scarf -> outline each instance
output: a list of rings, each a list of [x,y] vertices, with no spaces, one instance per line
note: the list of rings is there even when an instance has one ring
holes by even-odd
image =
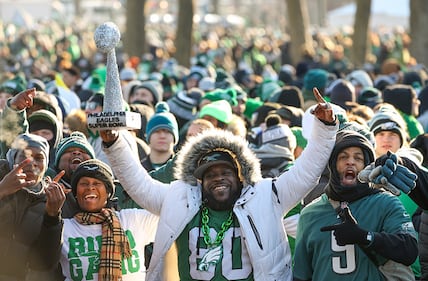
[[[122,257],[127,258],[131,257],[132,255],[128,239],[124,231],[121,227],[120,222],[114,211],[108,208],[104,208],[98,213],[79,212],[73,217],[81,224],[87,225],[96,224],[102,224],[102,242],[100,254],[100,261],[98,275],[98,281],[114,281],[121,280],[122,272]]]
[[[357,181],[356,185],[350,186],[345,186],[341,185],[340,178],[338,173],[334,164],[330,171],[330,179],[325,191],[329,198],[341,202],[346,202],[350,203],[359,199],[366,196],[380,192],[380,189],[375,189],[371,187],[368,183],[361,183]]]

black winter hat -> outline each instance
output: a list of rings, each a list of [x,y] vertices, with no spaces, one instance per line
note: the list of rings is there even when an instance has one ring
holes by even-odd
[[[349,107],[345,104],[348,102],[356,102],[356,99],[355,88],[352,84],[352,83],[346,80],[343,79],[339,79],[332,83],[332,85],[326,90],[326,94],[330,96],[330,101],[335,104],[338,105],[343,108],[349,110]]]
[[[99,160],[95,159],[91,159],[83,162],[79,164],[79,165],[75,171],[72,176],[71,182],[72,192],[74,196],[76,196],[77,190],[77,185],[79,180],[84,176],[94,178],[104,182],[107,191],[109,195],[109,200],[114,196],[115,188],[114,182],[113,173],[109,166],[103,162]]]
[[[383,102],[382,95],[381,91],[379,89],[372,87],[366,87],[364,88],[363,88],[358,96],[357,101],[359,104],[369,106],[367,107],[373,108],[378,104],[382,103]]]
[[[360,133],[352,130],[346,130],[346,129],[338,132],[336,136],[336,143],[331,154],[329,161],[329,165],[330,169],[336,165],[337,157],[340,152],[346,148],[351,147],[359,147],[363,150],[364,156],[364,161],[366,165],[367,165],[373,162],[375,158],[375,152],[373,146],[367,138]]]
[[[280,92],[277,93],[271,96],[267,101],[279,103],[285,105],[294,106],[292,107],[302,108],[304,103],[303,94],[301,90],[297,87],[295,86],[283,86]]]
[[[410,86],[401,84],[389,86],[383,90],[383,101],[392,105],[399,110],[408,115],[412,115],[412,109],[413,99],[416,98],[416,93],[414,89]]]

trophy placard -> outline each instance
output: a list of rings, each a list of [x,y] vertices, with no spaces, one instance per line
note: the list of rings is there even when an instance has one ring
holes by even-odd
[[[98,50],[107,55],[106,70],[105,92],[102,112],[88,114],[87,122],[89,128],[94,130],[121,129],[141,129],[141,118],[140,114],[136,112],[124,111],[124,104],[120,82],[118,66],[116,60],[115,48],[120,40],[120,32],[117,26],[110,21],[98,26],[94,34],[94,39]]]

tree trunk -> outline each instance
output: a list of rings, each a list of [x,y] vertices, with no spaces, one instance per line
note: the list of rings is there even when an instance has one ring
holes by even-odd
[[[178,16],[176,38],[176,52],[175,57],[180,65],[182,65],[186,67],[190,67],[190,62],[193,39],[192,35],[193,27],[194,4],[194,0],[179,0]]]
[[[80,19],[79,18],[82,13],[81,4],[81,0],[74,0],[74,16],[76,19]]]
[[[428,26],[428,6],[426,0],[410,0],[410,15],[409,20],[411,43],[410,48],[410,52],[413,57],[416,58],[416,61],[421,64],[428,65],[428,38],[426,29]]]
[[[219,14],[219,0],[210,0],[212,1],[211,5],[212,5],[211,11],[210,12],[214,14]]]
[[[124,49],[126,53],[130,56],[136,56],[141,57],[146,50],[145,25],[146,20],[144,10],[146,0],[127,0],[126,7],[126,33],[123,40],[124,44]]]
[[[292,62],[295,66],[302,58],[303,50],[307,50],[313,54],[313,49],[312,38],[309,32],[309,18],[308,13],[307,4],[306,0],[286,0],[287,6],[287,12],[289,20],[289,25],[287,29],[290,35],[291,49],[291,54]]]
[[[369,43],[369,39],[368,35],[370,18],[371,4],[371,0],[358,0],[356,2],[357,8],[355,16],[354,24],[353,45],[351,55],[351,60],[355,68],[361,68],[364,64],[367,58],[368,49]]]

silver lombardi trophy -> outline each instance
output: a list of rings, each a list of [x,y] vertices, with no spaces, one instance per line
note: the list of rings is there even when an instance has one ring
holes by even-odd
[[[135,112],[124,111],[124,105],[120,83],[118,67],[116,61],[115,47],[120,42],[120,32],[117,26],[111,22],[106,22],[97,28],[94,34],[94,39],[98,50],[103,53],[107,53],[107,62],[106,64],[107,72],[105,84],[105,93],[103,107],[103,112],[88,114],[88,128],[98,130],[117,129],[141,129],[141,118],[139,114]]]

